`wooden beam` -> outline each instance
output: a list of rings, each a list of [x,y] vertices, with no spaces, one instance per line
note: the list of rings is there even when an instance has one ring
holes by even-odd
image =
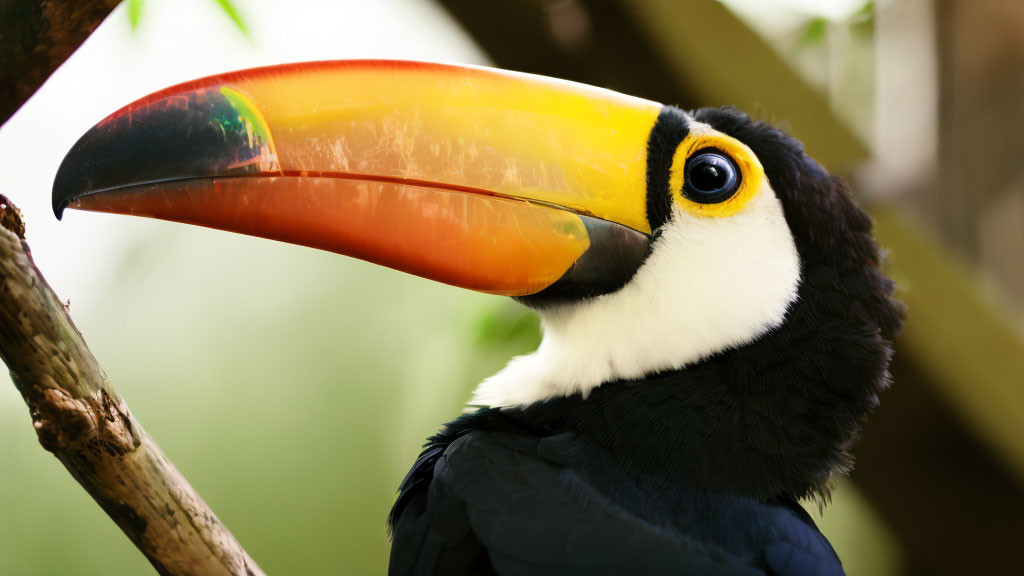
[[[877,239],[889,250],[893,274],[900,286],[900,297],[908,304],[910,315],[899,348],[900,353],[911,358],[934,392],[939,394],[1006,463],[1024,480],[1024,343],[1019,330],[1007,313],[1011,306],[997,304],[965,268],[942,252],[935,241],[894,208],[878,206],[873,210]]]
[[[502,67],[576,81],[619,91],[661,102],[691,106],[694,99],[673,71],[669,60],[662,57],[652,39],[626,6],[618,2],[595,2],[524,0],[438,0],[474,37],[475,41]]]
[[[880,407],[871,417],[856,448],[857,461],[851,479],[873,508],[876,515],[893,531],[907,561],[905,576],[918,574],[932,576],[1012,573],[1019,560],[1018,546],[1020,527],[1024,522],[1024,487],[1002,453],[973,433],[974,425],[964,421],[958,407],[936,393],[930,361],[907,352],[912,332],[897,341],[897,352],[892,369],[894,386],[882,395]]]

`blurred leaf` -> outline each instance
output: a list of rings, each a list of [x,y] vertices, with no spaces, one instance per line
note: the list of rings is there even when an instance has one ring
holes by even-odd
[[[477,343],[485,347],[513,345],[530,349],[536,347],[539,343],[539,316],[527,308],[510,302],[502,302],[480,315],[476,328]]]
[[[849,19],[849,26],[851,33],[867,36],[873,35],[874,31],[874,20],[875,10],[874,12],[875,3],[869,0]]]
[[[239,11],[232,0],[213,0],[221,9],[234,23],[239,30],[247,37],[249,36],[248,28]],[[144,5],[146,0],[128,0],[128,15],[132,30],[136,32],[140,20]]]
[[[249,35],[247,27],[239,12],[232,1],[233,0],[214,0],[221,8],[232,20],[243,34],[247,36]]]
[[[128,0],[128,15],[132,31],[137,30],[144,4],[145,0]]]
[[[874,32],[874,22],[871,18],[867,20],[857,21],[850,25],[849,29],[852,34],[867,37],[873,36]]]
[[[800,44],[806,46],[818,44],[822,42],[826,39],[828,30],[828,22],[826,18],[822,17],[816,17],[808,22],[804,29],[803,35],[800,40]]]
[[[855,16],[859,19],[873,19],[874,15],[874,11],[875,3],[873,0],[867,0],[857,12]]]

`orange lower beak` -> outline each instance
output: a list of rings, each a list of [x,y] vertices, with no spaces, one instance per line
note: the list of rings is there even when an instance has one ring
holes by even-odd
[[[232,73],[173,87],[132,104],[102,121],[79,141],[64,160],[54,184],[54,208],[59,218],[65,207],[137,215],[195,224],[290,242],[349,255],[450,284],[499,295],[522,296],[554,291],[583,296],[608,292],[624,285],[647,255],[650,229],[646,219],[645,151],[647,138],[661,107],[657,104],[571,83],[484,69],[396,62],[353,61],[292,65]]]

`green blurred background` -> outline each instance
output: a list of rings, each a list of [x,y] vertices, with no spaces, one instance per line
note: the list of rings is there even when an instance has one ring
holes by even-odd
[[[49,187],[59,160],[82,131],[119,106],[160,87],[202,75],[262,64],[329,58],[391,57],[487,64],[574,79],[688,107],[733,104],[785,123],[827,167],[848,176],[876,218],[912,316],[899,343],[894,382],[858,447],[858,467],[824,510],[808,505],[852,576],[1011,572],[1024,514],[1024,363],[1020,312],[1024,299],[1024,167],[1019,159],[1024,110],[1024,4],[1014,0],[890,0],[886,2],[790,0],[382,0],[375,2],[236,0],[234,15],[212,0],[148,0],[120,6],[23,109],[0,129],[0,189],[23,207],[35,256],[133,413],[259,563],[270,574],[383,574],[389,550],[383,524],[397,486],[427,436],[458,413],[475,384],[539,342],[539,320],[510,301],[451,288],[327,253],[224,233],[152,221],[73,213],[58,226],[49,212]],[[0,382],[0,575],[149,574],[153,569],[54,459],[39,447],[24,405],[10,382]]]

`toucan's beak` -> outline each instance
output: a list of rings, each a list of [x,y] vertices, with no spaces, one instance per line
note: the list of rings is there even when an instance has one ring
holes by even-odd
[[[345,254],[455,285],[486,292],[517,296],[536,294],[560,281],[599,293],[630,278],[648,252],[650,227],[646,217],[646,143],[661,108],[659,104],[573,83],[494,70],[408,62],[340,61],[271,67],[221,75],[176,86],[137,101],[100,122],[77,142],[61,165],[54,184],[53,207],[59,218],[65,207],[144,216],[189,223],[281,240]]]

